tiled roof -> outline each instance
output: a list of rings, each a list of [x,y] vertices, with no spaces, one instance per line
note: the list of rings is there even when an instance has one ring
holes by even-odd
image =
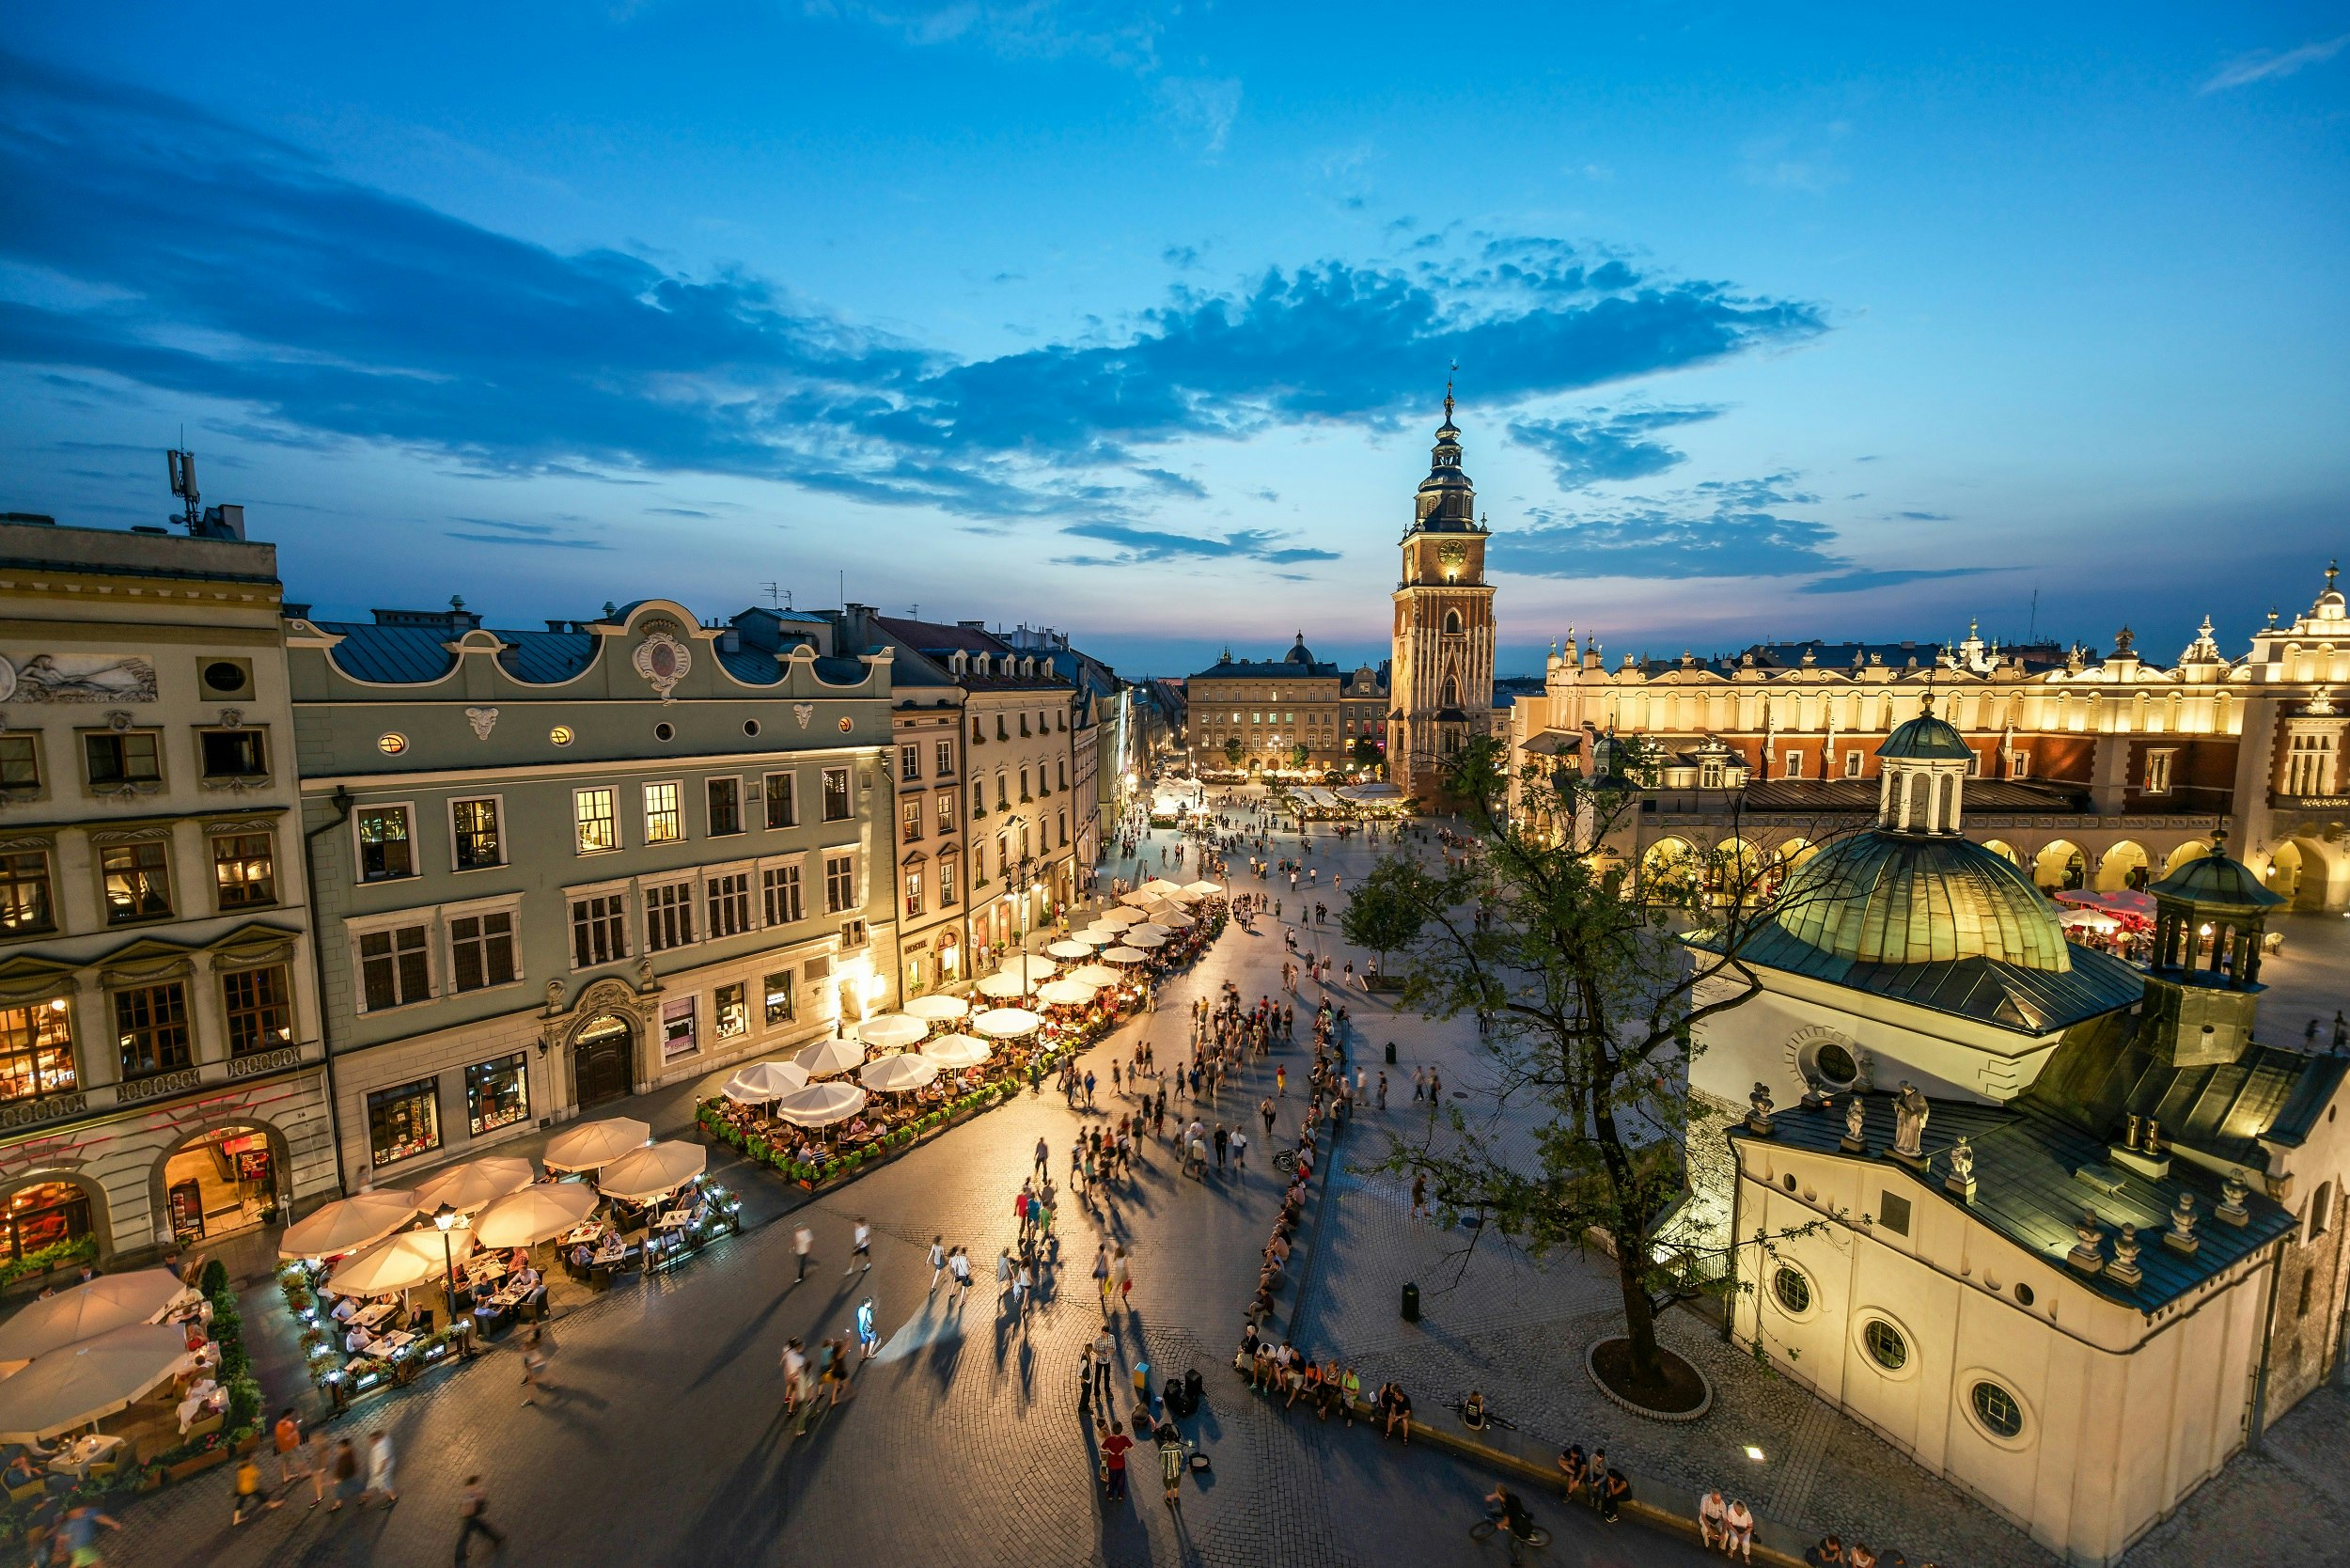
[[[1304,664],[1280,661],[1220,660],[1215,666],[1185,678],[1189,680],[1249,679],[1255,680],[1316,678],[1321,679],[1337,679],[1343,673],[1338,664]]]
[[[875,615],[870,619],[893,636],[925,653],[944,654],[958,651],[1000,655],[1014,652],[1010,645],[982,630],[952,624]]]
[[[311,622],[321,630],[344,639],[328,651],[328,658],[352,680],[384,684],[411,684],[433,682],[450,673],[457,656],[443,645],[452,639],[446,630],[431,628],[390,627],[366,622]]]
[[[541,684],[557,683],[577,677],[592,665],[600,639],[592,634],[567,632],[501,632],[494,633],[507,646],[498,656],[500,664],[516,680]]]

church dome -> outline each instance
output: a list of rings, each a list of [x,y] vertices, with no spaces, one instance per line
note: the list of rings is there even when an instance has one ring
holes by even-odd
[[[1958,729],[1946,721],[1934,715],[1930,710],[1895,729],[1874,754],[1880,758],[1929,760],[1972,761],[1974,755]]]
[[[1297,634],[1294,645],[1284,656],[1283,662],[1292,665],[1309,666],[1315,662],[1310,651],[1304,643],[1301,630]]]
[[[1779,895],[1776,925],[1804,944],[1829,955],[1861,964],[1913,964],[1982,958],[2056,974],[2071,971],[2072,961],[2058,910],[2014,866],[1994,852],[1955,835],[1920,836],[1872,830],[1833,842],[1791,872]]]

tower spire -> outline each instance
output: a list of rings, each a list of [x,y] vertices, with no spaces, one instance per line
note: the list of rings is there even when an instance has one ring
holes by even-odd
[[[1457,361],[1450,362],[1444,401],[1446,422],[1450,425],[1455,411],[1454,387],[1453,378],[1457,373],[1459,367]]]

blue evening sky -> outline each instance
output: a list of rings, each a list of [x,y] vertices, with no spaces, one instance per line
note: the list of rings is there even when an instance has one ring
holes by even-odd
[[[1454,360],[1467,462],[1490,521],[1507,673],[1574,625],[1618,652],[1731,649],[1755,637],[2019,635],[2036,630],[2102,645],[2124,619],[2165,653],[2208,611],[2235,650],[2271,604],[2303,608],[2350,534],[2350,0],[2326,5],[1891,7],[1058,4],[1051,0],[656,0],[603,6],[176,4],[11,8],[0,71],[0,505],[106,525],[161,520],[164,448],[184,427],[208,499],[244,501],[252,532],[281,544],[290,592],[334,614],[447,600],[522,624],[659,592],[720,616],[783,588],[804,607],[852,598],[900,612],[1059,626],[1129,672],[1183,673],[1223,646],[1265,657],[1301,629],[1324,659],[1383,654],[1400,537]]]

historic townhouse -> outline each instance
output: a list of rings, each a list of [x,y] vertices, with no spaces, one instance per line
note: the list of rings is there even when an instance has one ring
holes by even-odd
[[[289,619],[286,633],[302,750],[304,820],[312,849],[335,1097],[350,1178],[466,1154],[504,1135],[571,1117],[600,1103],[821,1037],[890,1000],[897,967],[891,872],[894,750],[888,652],[837,658],[825,621],[758,609],[707,627],[675,603],[653,600],[539,630],[486,630],[467,612],[378,612],[372,624]]]
[[[292,1204],[333,1195],[337,1183],[324,1088],[295,784],[294,727],[279,638],[280,588],[274,547],[242,541],[242,509],[217,509],[193,537],[53,526],[44,519],[0,522],[0,1191],[8,1259],[88,1236],[105,1258],[132,1255],[273,1221]]]
[[[1186,678],[1195,760],[1200,767],[1324,772],[1348,765],[1353,739],[1344,727],[1351,704],[1341,700],[1342,675],[1338,665],[1316,662],[1299,632],[1292,647],[1278,661],[1236,660],[1228,648],[1215,665]]]

